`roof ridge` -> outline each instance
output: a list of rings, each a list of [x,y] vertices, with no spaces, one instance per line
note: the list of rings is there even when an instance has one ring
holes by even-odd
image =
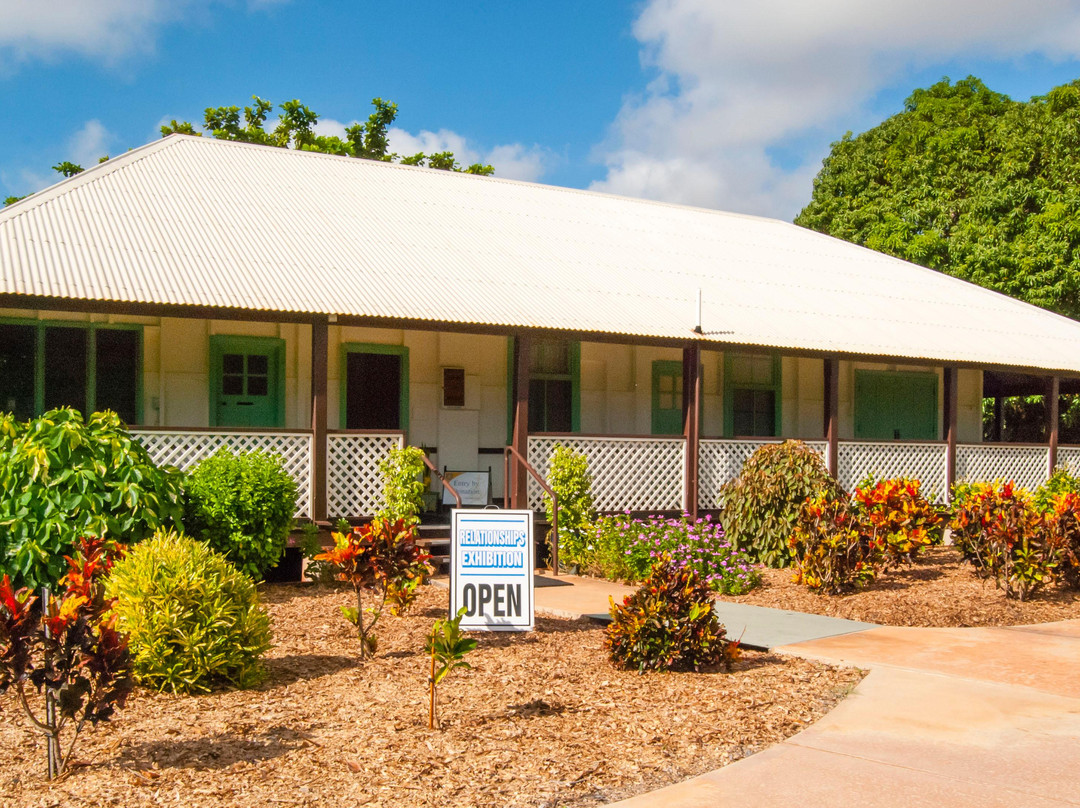
[[[576,188],[505,177],[456,172],[422,166],[307,150],[300,150],[244,141],[230,140],[204,136],[173,133],[162,140],[181,139],[188,142],[199,141],[203,143],[243,148],[270,149],[299,157],[334,160],[355,163],[359,160],[364,166],[378,165],[384,167],[376,170],[397,170],[428,173],[440,176],[468,177],[474,180],[520,186],[557,192],[623,201],[642,205],[697,212],[725,217],[797,226],[781,219],[659,200],[648,199],[589,189]]]

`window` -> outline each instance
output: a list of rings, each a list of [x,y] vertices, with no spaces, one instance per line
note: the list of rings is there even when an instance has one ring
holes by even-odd
[[[443,407],[452,408],[463,408],[465,404],[465,370],[461,368],[445,367],[443,371]]]
[[[109,409],[116,411],[125,422],[136,425],[141,419],[141,327],[106,326],[49,321],[45,322],[0,322],[0,411],[13,412],[19,419],[26,419],[54,408],[70,406],[84,413]]]
[[[533,340],[529,360],[529,432],[576,432],[578,405],[577,400],[580,357],[579,344],[568,340]]]
[[[774,437],[780,433],[780,357],[771,355],[726,354],[724,384],[725,430],[726,435],[741,437]]]

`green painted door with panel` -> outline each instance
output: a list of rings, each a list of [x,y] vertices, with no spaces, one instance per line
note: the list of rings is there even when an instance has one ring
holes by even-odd
[[[938,412],[937,375],[932,373],[855,370],[854,435],[857,440],[936,440],[938,436]]]
[[[653,435],[677,435],[683,432],[682,394],[683,374],[682,362],[675,360],[654,360],[652,364],[652,419],[651,430]]]
[[[284,340],[271,338],[213,335],[210,340],[210,355],[211,425],[253,428],[284,427]]]

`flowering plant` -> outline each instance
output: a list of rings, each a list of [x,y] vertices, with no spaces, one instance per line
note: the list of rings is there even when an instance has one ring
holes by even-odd
[[[726,536],[722,525],[708,516],[696,520],[688,516],[669,518],[657,516],[637,519],[629,512],[600,519],[593,528],[592,545],[596,548],[591,571],[610,579],[637,582],[647,577],[660,557],[667,553],[677,567],[695,570],[708,587],[723,594],[742,594],[761,583],[757,568],[746,553],[738,549]]]

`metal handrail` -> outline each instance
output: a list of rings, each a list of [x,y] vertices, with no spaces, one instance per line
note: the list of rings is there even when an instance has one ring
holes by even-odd
[[[507,502],[510,477],[510,460],[511,454],[538,483],[552,500],[552,521],[551,534],[552,556],[552,576],[559,576],[558,553],[559,546],[558,539],[558,498],[556,494],[546,481],[519,451],[512,446],[508,445],[504,449],[504,484],[503,495],[504,506]],[[516,490],[516,476],[515,478],[515,494]]]
[[[425,453],[421,452],[421,456],[424,463],[436,476],[447,490],[451,493],[455,500],[458,508],[462,508],[462,500],[455,488],[444,476],[430,460]]]

